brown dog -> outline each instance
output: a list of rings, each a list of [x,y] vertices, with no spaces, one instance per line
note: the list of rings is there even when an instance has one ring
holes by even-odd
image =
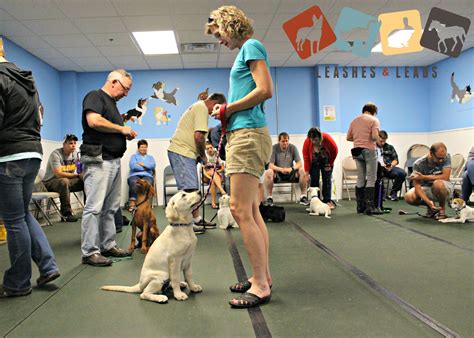
[[[135,248],[135,244],[136,228],[138,227],[141,231],[141,253],[146,254],[154,240],[159,236],[159,231],[156,225],[156,218],[151,206],[151,200],[155,193],[155,189],[147,180],[139,179],[137,182],[137,200],[136,209],[132,221],[132,230],[131,243],[128,251],[133,252]]]

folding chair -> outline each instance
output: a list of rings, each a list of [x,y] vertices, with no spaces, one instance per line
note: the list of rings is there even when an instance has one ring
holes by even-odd
[[[53,224],[49,215],[51,206],[53,207],[53,211],[58,214],[59,218],[63,221],[65,220],[61,213],[59,208],[53,199],[60,197],[59,193],[55,192],[48,192],[43,183],[42,180],[44,173],[40,170],[37,175],[35,179],[34,186],[34,190],[32,194],[32,201],[36,207],[37,212],[35,217],[38,218],[38,212],[42,214],[43,218],[47,221],[48,225],[52,226]],[[43,202],[47,203],[43,208]]]
[[[167,205],[167,199],[168,189],[172,189],[175,192],[177,192],[177,185],[176,180],[174,176],[174,174],[170,165],[169,165],[164,168],[163,175],[163,187],[164,207],[168,206]]]
[[[459,153],[456,154],[454,154],[451,158],[451,170],[450,181],[453,185],[454,187],[458,186],[461,190],[462,178],[464,170],[465,159],[463,155]]]
[[[342,162],[343,180],[343,190],[345,187],[348,197],[348,199],[351,200],[350,192],[349,189],[353,189],[355,192],[355,189],[357,181],[357,168],[356,163],[352,156],[347,156],[349,157],[344,158]]]
[[[407,152],[407,158],[404,167],[404,169],[407,174],[405,181],[405,191],[409,191],[410,185],[409,176],[410,176],[413,170],[413,166],[415,162],[418,158],[422,157],[428,154],[430,149],[427,145],[421,144],[415,144],[411,146]]]

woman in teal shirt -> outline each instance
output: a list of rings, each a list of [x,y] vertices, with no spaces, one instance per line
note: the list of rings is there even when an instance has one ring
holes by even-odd
[[[228,105],[217,104],[214,108],[212,115],[227,125],[226,172],[231,178],[231,211],[240,228],[245,247],[252,267],[253,276],[246,281],[230,286],[230,291],[242,293],[241,297],[232,299],[229,303],[234,308],[248,308],[270,302],[272,280],[270,275],[268,258],[269,240],[267,229],[259,211],[258,187],[259,177],[264,173],[264,165],[270,160],[272,145],[265,118],[264,101],[272,97],[273,87],[268,58],[265,48],[260,41],[251,38],[254,32],[250,21],[241,10],[233,6],[222,6],[210,14],[206,28],[206,33],[213,36],[230,50],[240,49],[230,73]]]

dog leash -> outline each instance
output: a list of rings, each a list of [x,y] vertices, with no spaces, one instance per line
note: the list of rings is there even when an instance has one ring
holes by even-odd
[[[219,114],[219,118],[221,122],[221,134],[218,145],[216,163],[220,160],[220,153],[223,141],[223,139],[226,133],[227,124],[227,120],[225,118],[225,114],[227,105],[226,104],[222,104],[220,108]],[[217,167],[213,165],[214,166],[214,170],[209,182],[209,185],[207,190],[201,201],[192,211],[193,212],[199,209],[205,202],[210,192],[211,187],[214,179],[214,177],[217,171]]]
[[[134,218],[137,210],[139,206],[145,203],[146,201],[147,203],[147,199],[145,197],[145,199],[136,205],[132,208],[130,209],[132,209],[131,214],[132,218],[131,216],[130,224],[132,224]],[[145,196],[147,196],[149,190],[150,189],[146,190]]]

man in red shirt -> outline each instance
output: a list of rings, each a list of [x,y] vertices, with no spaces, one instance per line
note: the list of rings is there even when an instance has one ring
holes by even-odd
[[[319,187],[320,173],[322,177],[322,193],[323,197],[322,201],[328,204],[332,210],[335,206],[331,199],[331,193],[332,173],[335,159],[338,153],[338,148],[332,137],[326,133],[322,133],[318,127],[309,129],[307,137],[303,145],[303,150],[304,170],[311,187]]]

